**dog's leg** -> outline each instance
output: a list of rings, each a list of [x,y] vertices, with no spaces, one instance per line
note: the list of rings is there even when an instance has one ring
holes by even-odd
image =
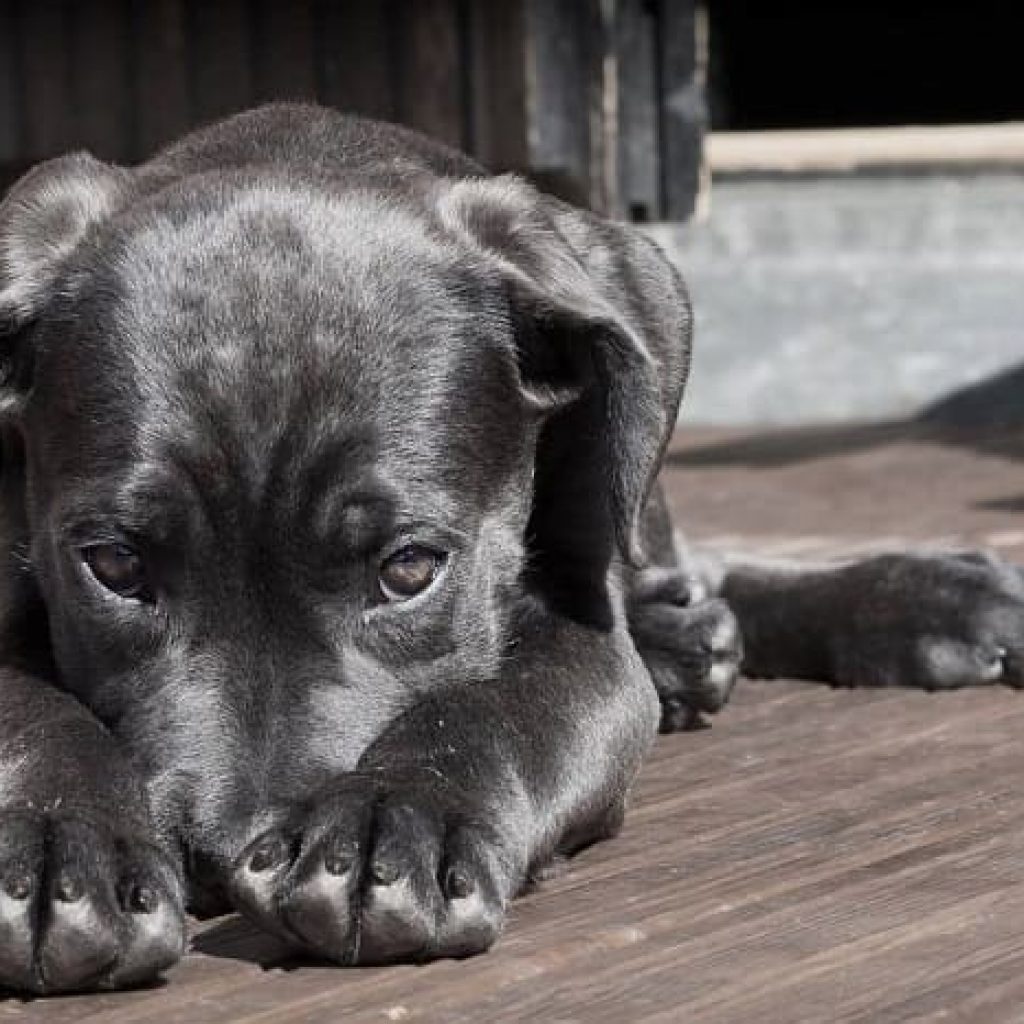
[[[357,771],[328,786],[319,799],[255,841],[239,860],[232,890],[241,910],[297,945],[336,961],[364,963],[468,955],[490,946],[501,928],[506,903],[553,854],[569,851],[613,832],[620,822],[627,789],[656,731],[657,703],[649,679],[621,621],[606,630],[579,625],[539,607],[527,615],[500,679],[431,693],[394,722],[363,756]]]
[[[1024,570],[983,553],[931,554],[900,553],[818,565],[728,557],[687,549],[673,531],[659,491],[654,492],[644,525],[650,567],[631,575],[628,602],[631,634],[652,676],[662,702],[662,731],[672,731],[700,724],[700,712],[716,711],[726,700],[741,666],[744,675],[801,678],[843,685],[904,685],[938,689],[998,682],[1024,687]]]
[[[654,682],[662,707],[661,732],[670,732],[701,727],[703,712],[716,712],[724,706],[738,677],[742,652],[739,625],[726,602],[714,594],[715,574],[713,566],[703,565],[700,557],[687,549],[672,527],[660,484],[652,494],[645,511],[642,533],[649,566],[641,571],[627,571],[627,606],[631,636]]]
[[[184,939],[181,885],[177,868],[154,840],[141,784],[107,732],[79,703],[44,680],[11,666],[0,668],[0,986],[21,991],[54,992],[129,985],[147,980],[180,958]]]
[[[752,676],[816,679],[842,685],[910,685],[932,690],[990,683],[1024,686],[1024,571],[983,552],[943,554],[898,553],[815,567],[726,559],[721,569],[720,592],[740,621],[745,652],[743,671]]]

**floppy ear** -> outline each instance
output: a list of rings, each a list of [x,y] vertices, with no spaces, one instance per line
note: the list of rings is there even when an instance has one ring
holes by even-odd
[[[121,202],[130,181],[130,171],[106,164],[82,152],[42,163],[19,180],[0,203],[0,391],[5,406],[12,403],[27,372],[28,355],[24,351],[24,335],[52,299],[62,266],[80,245],[94,225],[108,218]]]
[[[622,555],[635,565],[644,561],[639,528],[643,510],[676,418],[689,366],[691,319],[689,300],[679,275],[655,244],[628,226],[604,220],[545,197],[513,175],[450,183],[440,201],[442,220],[487,259],[505,282],[515,328],[518,365],[525,397],[548,416],[538,444],[535,512],[531,528],[544,544],[592,558],[594,542],[602,543],[598,509]]]

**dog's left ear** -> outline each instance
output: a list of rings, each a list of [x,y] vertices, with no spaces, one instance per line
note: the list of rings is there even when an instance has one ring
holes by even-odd
[[[28,360],[23,343],[27,330],[43,313],[56,292],[60,272],[68,257],[79,247],[92,227],[110,216],[125,196],[132,176],[126,169],[103,163],[85,153],[76,153],[40,164],[19,180],[0,203],[0,394],[6,407],[14,400]]]
[[[604,220],[542,195],[514,175],[454,182],[445,185],[439,203],[442,220],[486,259],[505,283],[516,334],[517,358],[524,397],[549,417],[537,449],[538,486],[546,488],[551,524],[576,517],[576,523],[557,528],[560,543],[569,543],[568,530],[583,530],[582,516],[604,503],[608,508],[615,541],[622,555],[635,565],[643,561],[639,521],[675,422],[689,367],[691,320],[689,300],[680,276],[654,243],[627,225]]]

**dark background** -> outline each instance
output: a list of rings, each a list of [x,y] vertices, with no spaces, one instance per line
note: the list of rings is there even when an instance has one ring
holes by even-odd
[[[710,0],[712,125],[717,129],[815,128],[1024,120],[1024,7],[1013,0],[926,3],[895,0],[887,3],[846,0],[747,0]]]

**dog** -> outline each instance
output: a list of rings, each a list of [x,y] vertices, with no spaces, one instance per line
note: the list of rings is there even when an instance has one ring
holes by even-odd
[[[407,130],[303,105],[277,103],[197,131],[133,170],[74,154],[30,170],[0,205],[0,309],[3,559],[0,593],[0,985],[40,994],[135,985],[156,977],[182,955],[186,908],[203,916],[235,909],[309,955],[348,965],[465,956],[486,950],[500,933],[507,904],[548,862],[616,832],[632,780],[658,731],[689,727],[724,704],[738,673],[939,689],[981,683],[1024,684],[1024,571],[983,554],[897,554],[823,566],[764,565],[688,551],[673,530],[656,478],[688,375],[692,311],[679,273],[644,234],[544,196],[516,176],[490,176],[471,159]]]

